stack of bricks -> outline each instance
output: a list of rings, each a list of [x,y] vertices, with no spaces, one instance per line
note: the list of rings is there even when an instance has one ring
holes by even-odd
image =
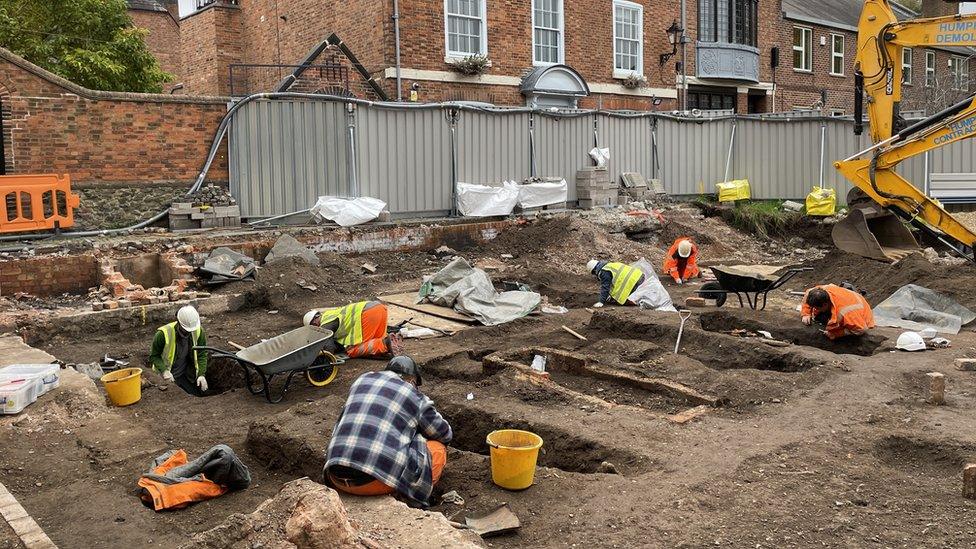
[[[637,201],[649,200],[661,195],[666,195],[662,182],[657,179],[647,180],[642,174],[634,172],[630,172],[621,174],[621,195],[622,197]]]
[[[219,206],[199,206],[195,207],[189,202],[176,202],[169,208],[169,227],[172,231],[210,228],[241,228],[240,209],[239,205]]]
[[[590,209],[598,207],[612,207],[618,205],[618,197],[619,185],[611,180],[607,168],[588,167],[578,170],[576,176],[576,190],[580,209]]]

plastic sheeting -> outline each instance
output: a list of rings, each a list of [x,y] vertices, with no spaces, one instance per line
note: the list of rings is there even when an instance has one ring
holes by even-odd
[[[325,196],[321,196],[310,211],[318,223],[323,219],[328,219],[344,227],[362,224],[376,219],[386,207],[386,203],[379,199],[368,197],[361,197],[353,199]]]
[[[463,183],[459,182],[457,188],[458,209],[463,216],[476,217],[505,216],[512,213],[519,200],[519,192],[518,185],[513,182],[505,181],[501,187]]]
[[[672,312],[676,311],[671,297],[660,281],[653,267],[644,257],[629,265],[640,270],[644,275],[645,280],[641,285],[632,292],[628,300],[643,309],[655,310]]]
[[[205,261],[201,271],[211,275],[211,279],[205,283],[209,284],[218,284],[228,282],[255,278],[255,263],[252,258],[225,247],[220,247],[213,250]]]
[[[568,185],[565,179],[558,182],[542,182],[519,185],[518,205],[523,208],[533,208],[566,202],[568,199]]]
[[[316,266],[320,265],[320,260],[313,250],[310,249],[290,235],[285,234],[278,239],[264,260],[266,264],[271,264],[277,261],[291,257],[299,257],[311,265]]]
[[[484,271],[474,268],[463,258],[458,257],[424,282],[418,297],[418,303],[426,299],[435,304],[450,308],[473,317],[486,326],[502,324],[529,315],[541,302],[541,295],[535,292],[517,291],[497,292],[488,276]]]
[[[902,328],[914,331],[920,331],[926,328],[935,328],[939,333],[958,334],[962,326],[976,320],[976,314],[944,294],[914,284],[910,284],[902,287],[873,310],[876,325]]]

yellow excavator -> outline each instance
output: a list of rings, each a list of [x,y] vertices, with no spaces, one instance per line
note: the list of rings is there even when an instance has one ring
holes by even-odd
[[[845,160],[836,162],[835,167],[856,186],[848,196],[849,216],[835,226],[832,235],[835,245],[844,251],[883,261],[895,261],[920,248],[908,224],[944,243],[958,254],[975,262],[976,234],[958,221],[939,204],[898,174],[894,169],[904,160],[976,135],[976,95],[919,122],[909,125],[900,116],[899,107],[902,97],[902,49],[908,47],[976,47],[976,15],[960,15],[899,21],[887,0],[866,0],[860,17],[855,70],[855,133],[861,135],[865,94],[873,146]]]

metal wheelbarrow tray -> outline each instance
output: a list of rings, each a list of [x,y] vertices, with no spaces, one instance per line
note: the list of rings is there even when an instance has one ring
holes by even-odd
[[[729,293],[734,293],[739,299],[740,307],[745,307],[743,300],[743,294],[751,309],[765,310],[768,293],[781,287],[798,274],[813,269],[798,267],[790,268],[777,278],[734,266],[716,266],[710,268],[716,277],[717,281],[704,284],[698,292],[699,296],[708,299],[715,299],[719,307],[723,306]],[[762,297],[762,307],[758,306]]]
[[[330,330],[309,326],[304,326],[246,348],[233,352],[211,347],[193,347],[197,350],[207,350],[215,357],[230,358],[244,369],[247,388],[253,394],[264,394],[268,402],[276,403],[282,400],[295,374],[300,373],[305,374],[310,383],[318,387],[324,386],[334,380],[338,371],[337,360],[335,356],[324,350],[334,333]],[[272,395],[271,382],[276,376],[287,374],[286,380],[278,395]],[[256,374],[262,383],[258,386],[254,385],[252,374]]]

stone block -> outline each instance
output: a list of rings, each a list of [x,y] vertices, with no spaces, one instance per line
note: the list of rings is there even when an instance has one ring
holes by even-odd
[[[968,358],[959,358],[954,361],[956,369],[962,371],[976,371],[976,359]]]
[[[929,392],[928,403],[935,405],[943,405],[945,402],[945,378],[944,374],[937,372],[931,372],[926,375],[929,381]]]
[[[105,305],[104,309],[111,310],[118,309],[119,305],[118,301],[108,301],[103,305]]]
[[[105,304],[101,302],[91,302],[91,307],[93,311],[100,311],[104,309],[105,308]]]

